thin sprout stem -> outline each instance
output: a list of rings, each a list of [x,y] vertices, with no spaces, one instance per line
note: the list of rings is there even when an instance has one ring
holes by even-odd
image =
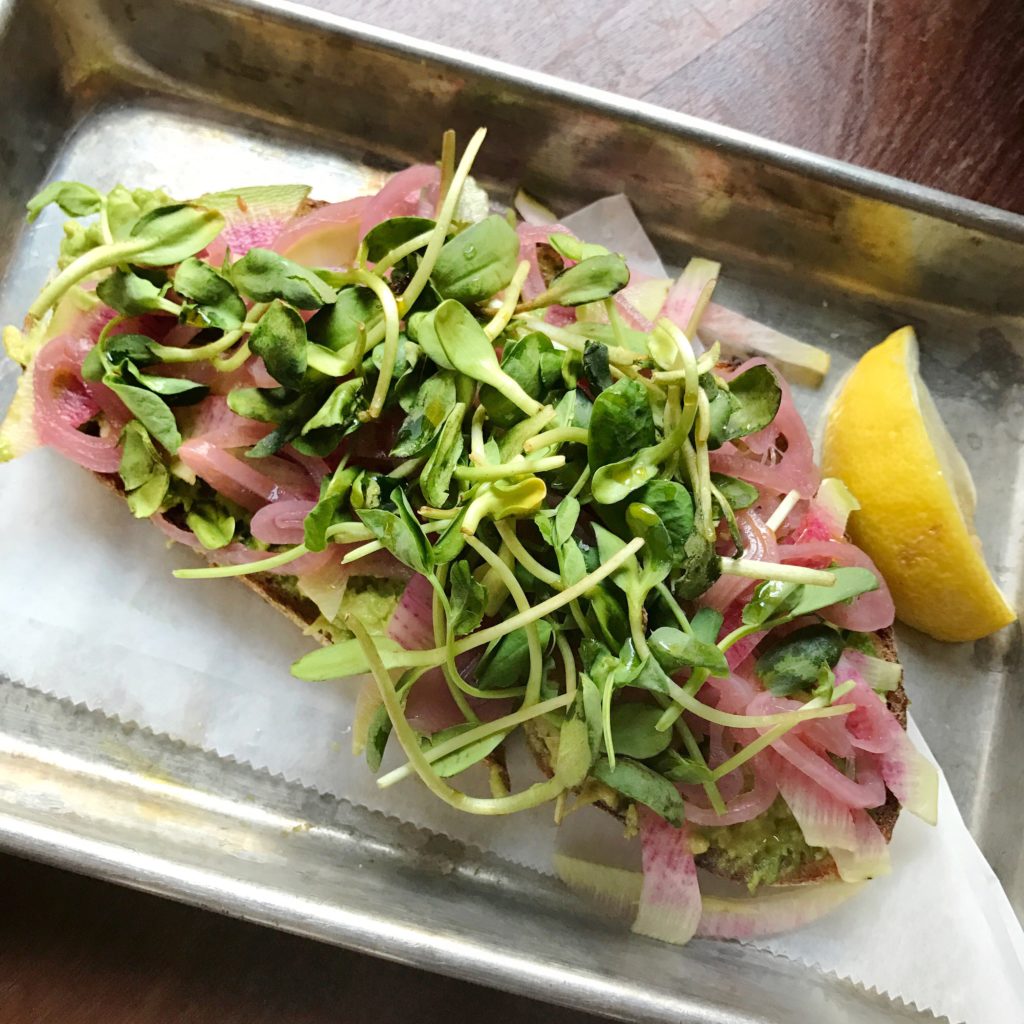
[[[539,783],[519,793],[499,798],[476,798],[461,792],[448,785],[433,769],[419,743],[419,739],[406,718],[393,682],[364,626],[350,616],[346,623],[362,649],[379,690],[396,735],[411,765],[429,790],[449,805],[466,812],[487,815],[500,815],[527,809],[556,798],[566,788],[556,776],[543,783]]]
[[[399,309],[403,315],[413,306],[433,272],[440,251],[444,244],[463,186],[486,135],[486,129],[480,128],[471,138],[452,177],[450,186],[441,205],[432,237],[427,246],[416,272],[399,300]]]
[[[767,528],[774,533],[780,528],[787,517],[799,501],[801,496],[797,490],[792,490],[787,493],[778,506],[769,518],[766,523]]]
[[[568,330],[548,323],[539,317],[528,315],[516,318],[530,329],[543,332],[552,340],[574,351],[582,353],[585,348],[586,336]],[[627,367],[645,361],[647,357],[643,354],[617,346],[608,346],[609,363]]]
[[[666,397],[664,390],[648,377],[640,373],[634,366],[617,366],[611,363],[609,367],[610,375],[616,380],[627,378],[641,384],[647,391],[659,401],[664,401]]]
[[[706,394],[702,388],[698,388],[695,440],[697,468],[700,485],[699,495],[701,524],[706,541],[713,542],[715,538],[715,524],[712,518],[712,499],[708,442],[710,430],[710,405]]]
[[[303,543],[270,557],[253,562],[227,566],[211,566],[202,568],[174,570],[173,575],[180,579],[205,579],[242,576],[277,568],[296,560],[308,552],[308,548]]]
[[[736,559],[723,556],[721,560],[721,570],[723,574],[758,580],[772,580],[789,583],[828,587],[835,586],[836,576],[831,572],[804,567],[743,558]]]
[[[625,340],[625,326],[614,297],[610,297],[604,300],[604,305],[607,317],[617,344],[621,348],[628,349]]]
[[[706,760],[691,730],[684,720],[680,718],[676,723],[676,730],[680,735],[690,757],[703,767],[707,768]],[[725,814],[726,808],[725,803],[717,786],[717,780],[711,780],[702,784],[704,790],[712,807],[718,815]]]
[[[367,271],[358,270],[351,272],[358,282],[370,288],[381,303],[384,315],[384,326],[385,330],[383,354],[376,384],[367,412],[370,419],[377,419],[380,415],[389,390],[397,358],[400,329],[400,316],[398,306],[392,291],[383,279]]]
[[[479,718],[467,701],[462,689],[466,685],[456,665],[452,647],[453,636],[450,605],[441,580],[435,574],[428,574],[427,578],[433,588],[432,611],[432,622],[435,644],[439,646],[443,643],[448,654],[443,669],[446,682],[453,700],[465,720],[475,724],[479,722]]]
[[[474,537],[466,537],[466,542],[498,575],[508,590],[518,610],[522,613],[530,611],[530,602],[514,573],[498,556]],[[530,661],[530,667],[522,707],[529,707],[538,702],[543,675],[543,654],[535,621],[525,625]]]
[[[558,444],[566,443],[589,444],[589,431],[583,428],[565,426],[543,432],[527,440],[523,446],[523,450],[529,454],[542,448]]]
[[[563,589],[563,584],[560,576],[537,561],[523,545],[518,538],[514,524],[507,519],[494,522],[499,534],[513,556],[534,577],[557,590]]]
[[[498,337],[510,321],[513,314],[523,286],[530,270],[530,263],[524,260],[519,263],[513,276],[505,291],[501,305],[492,318],[484,327],[485,334],[492,342]]]
[[[438,198],[435,213],[439,215],[453,179],[455,167],[456,135],[455,130],[449,129],[442,134],[442,145],[440,165],[440,177]]]
[[[573,486],[567,494],[566,497],[576,498],[583,489],[590,475],[590,470],[589,466],[585,466]]]
[[[472,729],[458,734],[424,751],[425,758],[430,764],[469,745],[493,735],[508,731],[526,722],[565,708],[572,702],[569,694],[564,694],[526,708],[522,708],[495,721],[482,723]],[[379,788],[388,788],[415,773],[413,766],[408,762],[382,776],[376,781]]]
[[[155,344],[151,346],[151,351],[162,363],[184,363],[204,361],[220,354],[230,348],[240,340],[243,334],[241,329],[223,333],[221,338],[196,348],[169,346]]]
[[[527,611],[518,613],[501,622],[473,633],[456,641],[455,653],[460,654],[487,644],[531,623],[555,613],[586,594],[596,585],[616,572],[645,545],[643,538],[635,537],[606,562],[574,584],[557,594],[533,606]],[[401,652],[399,664],[403,667],[430,666],[440,664],[444,657],[443,649],[412,650]]]
[[[341,561],[341,565],[348,565],[383,549],[383,544],[376,540],[372,540],[346,553]],[[447,522],[443,521],[424,523],[421,527],[424,533],[440,532],[447,526]]]
[[[385,254],[380,261],[374,264],[373,271],[376,275],[383,277],[386,271],[390,269],[403,259],[418,251],[428,244],[433,234],[433,229],[416,236]]]
[[[507,463],[478,465],[479,466],[457,466],[453,474],[456,479],[473,482],[497,481],[549,471],[560,468],[566,464],[564,456],[556,455],[532,460],[523,459],[513,460]]]
[[[657,583],[655,588],[666,604],[679,624],[681,629],[689,635],[693,636],[693,629],[687,616],[667,585],[662,581]]]
[[[388,473],[389,479],[404,479],[413,475],[424,465],[427,460],[428,456],[418,456],[405,460]]]
[[[486,417],[486,408],[481,403],[474,411],[471,422],[470,436],[471,440],[469,457],[471,462],[480,466],[488,464],[484,445],[483,424]]]
[[[243,341],[236,351],[231,355],[218,359],[216,358],[211,361],[214,368],[219,372],[230,373],[236,371],[247,361],[251,354],[248,341]]]
[[[568,642],[563,633],[560,631],[556,633],[556,644],[562,657],[565,680],[565,695],[571,701],[575,699],[577,688],[577,672],[574,654]]]

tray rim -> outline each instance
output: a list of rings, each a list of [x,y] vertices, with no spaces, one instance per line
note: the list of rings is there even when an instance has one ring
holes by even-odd
[[[573,103],[585,105],[624,120],[652,126],[735,155],[758,158],[774,166],[869,198],[880,199],[970,229],[1024,244],[1024,215],[848,161],[828,156],[646,101],[629,97],[457,47],[437,43],[288,0],[218,0],[221,5],[258,16],[264,15],[312,25],[400,55],[412,55],[452,67],[481,72],[519,87]]]

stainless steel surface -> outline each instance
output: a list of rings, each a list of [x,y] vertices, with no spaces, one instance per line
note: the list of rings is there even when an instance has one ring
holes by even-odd
[[[784,1024],[813,1020],[828,1024],[925,1020],[920,1014],[784,960],[731,944],[696,942],[684,951],[632,935],[586,910],[555,881],[368,811],[137,730],[126,730],[110,719],[10,684],[0,689],[0,837],[13,851],[330,942],[623,1019],[701,1024]]]
[[[980,486],[979,526],[989,560],[1018,606],[1022,596],[1024,349],[1024,219],[639,104],[280,4],[202,0],[0,0],[0,181],[0,237],[19,241],[0,248],[0,320],[17,321],[42,279],[39,252],[52,252],[59,229],[52,220],[22,232],[22,204],[47,176],[165,186],[178,193],[259,181],[302,179],[326,198],[342,197],[373,169],[434,156],[441,128],[492,128],[479,170],[504,196],[521,181],[561,212],[607,191],[627,191],[667,260],[678,264],[693,249],[725,261],[724,300],[776,326],[832,349],[835,381],[863,350],[906,321],[920,330],[923,372]],[[123,740],[146,745],[142,762],[112,752],[110,723],[71,724],[66,710],[7,685],[2,688],[8,745],[34,737],[32,751],[4,759],[20,771],[5,780],[1,841],[20,850],[296,930],[542,996],[645,1019],[803,1020],[792,1000],[808,992],[818,1020],[869,1020],[878,1010],[844,987],[819,977],[790,985],[790,966],[735,947],[698,944],[682,953],[624,937],[587,917],[544,880],[447,850],[439,860],[401,851],[399,834],[374,817],[146,736]],[[1019,689],[1021,634],[1017,626],[975,645],[940,645],[906,629],[900,637],[916,716],[949,778],[969,824],[1021,913],[1024,908],[1024,855],[1019,844],[1024,706]],[[136,763],[177,779],[148,818],[153,782],[130,774]],[[827,396],[803,391],[797,401],[815,419]],[[756,992],[734,982],[740,965],[759,971]],[[275,817],[319,823],[313,831],[286,832]],[[65,750],[82,759],[80,772],[67,766]],[[12,377],[0,372],[0,400]]]

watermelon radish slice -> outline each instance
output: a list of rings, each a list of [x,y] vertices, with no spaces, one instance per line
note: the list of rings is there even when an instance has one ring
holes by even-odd
[[[639,934],[676,944],[686,944],[694,935],[701,917],[701,898],[694,859],[690,846],[688,829],[675,827],[653,812],[640,807],[643,878],[639,908],[632,930]]]
[[[852,850],[858,845],[854,820],[849,807],[804,774],[786,765],[778,774],[777,780],[780,792],[799,826],[806,842],[811,846],[831,849],[837,847]]]
[[[704,896],[702,915],[696,933],[698,937],[742,940],[766,937],[797,929],[823,917],[857,893],[865,883],[828,882],[763,893],[753,897],[734,897]]]
[[[939,779],[936,767],[920,753],[906,734],[901,731],[893,748],[880,756],[882,776],[887,786],[904,808],[931,825],[937,823]]]
[[[853,849],[831,847],[829,851],[835,863],[841,879],[845,882],[851,883],[864,881],[889,873],[891,869],[891,864],[888,845],[877,825],[865,811],[857,809],[851,812],[855,835]]]
[[[216,210],[224,216],[227,225],[207,248],[207,258],[212,265],[220,265],[229,249],[232,259],[241,258],[250,248],[270,246],[286,224],[300,213],[311,191],[308,185],[272,185],[268,186],[249,186],[216,193],[207,193],[194,201],[198,204]]]

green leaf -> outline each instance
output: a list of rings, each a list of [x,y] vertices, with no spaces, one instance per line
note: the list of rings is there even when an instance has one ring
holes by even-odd
[[[148,280],[125,269],[115,269],[111,274],[101,280],[96,288],[96,294],[102,302],[123,315],[137,316],[153,311],[162,309],[165,303],[161,289]]]
[[[586,673],[581,673],[579,683],[578,700],[581,702],[587,725],[589,741],[592,759],[597,757],[600,751],[603,739],[602,706],[602,697],[600,689]]]
[[[501,370],[517,383],[532,398],[542,400],[560,380],[562,356],[546,336],[538,332],[534,332],[505,345],[500,366]],[[523,411],[505,395],[500,388],[485,384],[480,390],[480,400],[487,411],[489,417],[498,427],[509,427],[524,417]]]
[[[687,489],[677,482],[668,479],[660,478],[649,482],[639,494],[639,500],[653,510],[661,520],[668,534],[669,548],[669,556],[673,566],[679,567],[683,565],[686,559],[686,542],[694,532],[694,509],[692,497]]]
[[[597,244],[587,243],[565,233],[554,233],[549,236],[549,243],[563,258],[579,262],[590,257],[608,254],[609,250],[605,247]]]
[[[600,635],[608,645],[617,649],[624,643],[630,632],[629,618],[622,606],[604,586],[599,586],[586,595],[590,605],[591,618]],[[575,546],[570,544],[567,548]]]
[[[823,623],[819,623],[798,629],[788,635],[769,651],[757,659],[755,671],[770,692],[778,696],[785,696],[801,690],[814,689],[823,666],[833,668],[841,657],[844,647],[843,638],[837,630]]]
[[[303,400],[293,392],[283,388],[258,389],[254,388],[240,388],[229,391],[227,398],[228,408],[239,416],[267,423],[284,423]]]
[[[81,183],[69,181],[58,181],[50,183],[27,202],[27,218],[29,222],[34,222],[44,208],[55,203],[66,215],[75,217],[91,215],[100,211],[103,200],[102,195],[90,186]]]
[[[744,625],[760,625],[771,619],[787,615],[800,599],[802,595],[802,585],[793,583],[770,580],[766,580],[756,586],[749,602],[744,606],[741,616]]]
[[[136,366],[146,366],[160,361],[152,352],[153,340],[143,335],[133,334],[107,335],[103,345],[95,345],[88,353],[83,361],[82,374],[85,379],[96,381],[102,380],[108,366],[117,367],[126,362],[130,362]]]
[[[157,209],[175,205],[174,200],[161,189],[151,190],[139,188],[129,190],[121,185],[116,185],[106,196],[107,218],[112,236],[115,241],[122,241],[130,237],[132,230],[143,216]]]
[[[461,637],[477,629],[482,619],[487,601],[487,590],[472,575],[467,561],[461,559],[452,566],[449,580],[452,629],[456,637]]]
[[[589,428],[588,460],[592,471],[605,465],[625,459],[654,444],[656,437],[654,420],[644,387],[636,381],[623,378],[597,396],[593,404]]]
[[[733,511],[742,510],[754,504],[760,498],[760,493],[757,487],[745,481],[723,474],[711,473],[711,482],[722,494],[729,504]],[[721,518],[723,511],[718,506],[717,502],[713,497],[713,519]]]
[[[186,514],[186,523],[205,549],[216,550],[227,546],[234,538],[236,523],[234,516],[216,501],[200,501],[194,503]]]
[[[505,738],[505,732],[498,732],[477,740],[432,762],[433,769],[443,779],[459,774],[488,757],[501,743]],[[440,731],[431,735],[427,750],[451,738],[463,734],[476,726],[472,723],[464,723]]]
[[[681,566],[682,576],[674,583],[674,592],[677,597],[686,600],[696,599],[709,588],[720,576],[721,563],[714,546],[700,532],[695,532],[684,542],[684,558]]]
[[[729,674],[729,666],[724,654],[714,643],[709,643],[673,627],[663,626],[653,631],[648,641],[653,656],[666,674],[670,676],[683,668],[701,668],[708,669],[712,675],[723,677]]]
[[[250,336],[249,343],[252,352],[263,358],[269,373],[285,387],[297,388],[302,385],[307,366],[307,339],[304,321],[296,311],[279,300],[275,300],[261,318]]]
[[[358,425],[358,413],[365,405],[363,394],[363,381],[359,378],[352,378],[337,385],[322,406],[302,427],[300,436],[319,453],[326,454],[335,449],[343,437]]]
[[[367,258],[370,263],[377,263],[391,252],[422,234],[432,231],[436,225],[435,220],[414,216],[400,216],[381,221],[364,236],[363,241],[367,251]]]
[[[140,217],[131,229],[129,239],[141,247],[133,249],[132,258],[137,263],[154,266],[169,266],[180,262],[206,247],[220,232],[224,226],[224,218],[220,213],[189,204],[175,204],[156,208]]]
[[[635,501],[629,505],[626,511],[626,522],[635,537],[642,537],[645,543],[640,555],[643,568],[640,579],[641,588],[645,592],[664,580],[672,569],[672,545],[668,531],[658,515],[650,506]]]
[[[581,510],[580,502],[574,497],[566,497],[560,502],[555,511],[553,522],[554,529],[552,536],[554,546],[560,546],[567,543],[574,534]]]
[[[370,288],[359,286],[350,286],[340,289],[334,302],[319,309],[306,325],[309,339],[314,342],[334,351],[339,351],[357,343],[360,325],[368,332],[383,316],[379,300]]]
[[[320,499],[304,519],[304,544],[311,551],[323,551],[327,545],[326,531],[334,522],[341,503],[349,492],[355,479],[359,472],[357,468],[342,465],[328,478],[322,481]]]
[[[724,619],[722,613],[715,609],[708,607],[699,609],[690,621],[695,637],[707,644],[716,644],[721,630]]]
[[[666,750],[672,740],[671,730],[657,731],[655,727],[664,712],[660,707],[649,704],[631,702],[618,704],[612,707],[610,716],[613,747],[617,756],[623,755],[643,760],[654,757]]]
[[[607,345],[587,339],[585,343],[582,361],[584,379],[587,383],[590,394],[595,396],[613,385],[610,369]]]
[[[530,659],[526,628],[521,627],[499,639],[485,654],[478,664],[476,672],[478,688],[485,690],[505,689],[523,685],[529,675]],[[550,624],[542,618],[535,624],[542,651],[547,651],[553,634]]]
[[[151,391],[122,383],[113,374],[107,374],[102,382],[115,393],[132,413],[146,428],[151,436],[156,440],[171,454],[176,454],[181,442],[181,437],[173,414],[163,400]]]
[[[450,371],[440,371],[429,378],[422,384],[398,432],[391,455],[401,458],[415,457],[428,450],[437,436],[456,403],[457,398],[454,374]]]
[[[433,547],[435,565],[442,565],[450,562],[460,554],[465,545],[465,536],[462,532],[461,528],[468,506],[463,506],[458,513],[448,524],[439,536]]]
[[[689,758],[684,757],[674,750],[666,750],[652,766],[657,772],[673,782],[685,784],[704,784],[714,781],[713,773],[707,766]]]
[[[564,270],[555,277],[546,291],[528,304],[533,308],[550,305],[577,306],[609,298],[628,284],[630,275],[626,263],[619,254],[609,253],[591,256]]]
[[[180,264],[174,275],[174,290],[194,304],[190,310],[190,321],[199,326],[211,326],[227,331],[237,330],[246,319],[246,307],[234,286],[211,266],[192,256]]]
[[[199,384],[187,378],[155,376],[141,372],[132,363],[122,362],[119,367],[122,378],[127,384],[135,384],[160,396],[169,405],[189,405],[197,403],[209,394],[209,386]]]
[[[503,216],[493,214],[469,227],[445,243],[438,256],[431,278],[432,283],[441,297],[469,304],[483,302],[502,290],[509,284],[518,263],[519,237]]]
[[[419,481],[420,489],[427,504],[439,508],[444,506],[449,498],[452,476],[463,450],[462,424],[466,406],[462,403],[456,403],[452,408],[440,431],[432,452],[423,467]]]
[[[764,428],[774,419],[781,402],[781,389],[772,370],[765,365],[757,365],[729,381],[728,391],[723,391],[712,381],[705,386],[705,390],[714,389],[714,396],[709,395],[711,410],[711,430],[708,441],[709,448],[715,449],[725,442],[754,433]]]
[[[291,260],[273,251],[256,247],[249,250],[230,270],[231,279],[240,292],[259,302],[270,302],[278,298],[300,309],[317,309],[337,299],[337,292],[314,272]]]
[[[119,474],[124,485],[127,501],[132,514],[138,518],[147,518],[159,510],[167,494],[170,478],[168,469],[159,455],[146,430],[139,421],[131,421],[126,426],[121,437],[122,453],[119,468]]]
[[[641,763],[626,757],[616,758],[615,769],[611,768],[606,758],[599,759],[591,770],[592,776],[631,800],[649,807],[672,825],[679,826],[683,823],[685,811],[682,798],[672,782]]]
[[[398,512],[394,513],[381,509],[360,509],[357,513],[360,519],[382,545],[404,564],[425,576],[433,571],[433,551],[402,490],[397,488],[393,494]]]
[[[370,771],[375,773],[379,770],[392,730],[392,723],[384,704],[380,704],[375,709],[368,724],[365,751],[365,758]]]
[[[871,570],[860,567],[844,567],[840,566],[829,569],[836,579],[835,585],[828,587],[813,585],[804,585],[798,600],[789,613],[789,619],[795,619],[842,602],[846,602],[864,593],[877,590],[879,586],[879,580]]]

